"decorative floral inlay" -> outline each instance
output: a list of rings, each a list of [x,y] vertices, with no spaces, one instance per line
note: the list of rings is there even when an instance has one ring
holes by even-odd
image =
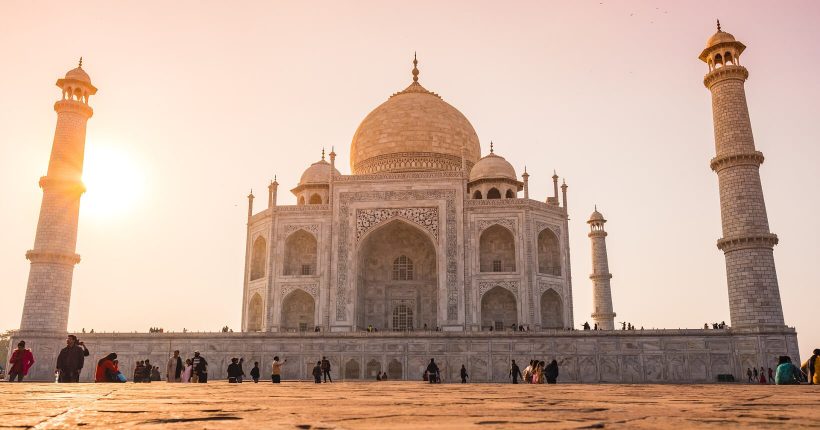
[[[485,293],[493,288],[497,287],[501,287],[513,293],[517,300],[519,295],[518,293],[520,281],[479,281],[479,297],[483,297]]]
[[[293,284],[283,285],[281,291],[281,296],[283,300],[287,295],[296,290],[301,290],[307,293],[312,296],[314,300],[318,300],[318,284]]]
[[[438,238],[438,207],[422,207],[420,208],[394,208],[372,209],[358,209],[356,212],[356,240],[358,241],[370,230],[386,221],[396,217],[400,217],[416,224],[428,231],[434,238]]]

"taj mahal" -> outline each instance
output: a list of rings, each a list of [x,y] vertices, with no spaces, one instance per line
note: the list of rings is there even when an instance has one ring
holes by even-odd
[[[729,301],[731,322],[726,330],[682,329],[616,330],[612,296],[618,293],[607,260],[605,218],[597,207],[587,219],[593,270],[579,286],[593,290],[592,330],[575,330],[569,227],[568,184],[553,172],[551,196],[530,196],[527,170],[517,171],[490,142],[484,149],[471,123],[458,109],[421,84],[418,60],[414,57],[410,83],[367,114],[353,134],[349,148],[350,174],[343,174],[337,165],[335,148],[307,167],[289,191],[296,197],[297,205],[278,205],[279,182],[271,181],[261,210],[254,194],[248,195],[247,234],[242,301],[241,333],[106,333],[82,334],[93,354],[116,351],[124,368],[145,357],[160,363],[176,348],[185,356],[198,349],[210,362],[211,379],[222,378],[231,357],[243,357],[267,367],[275,354],[302,364],[283,368],[283,379],[307,378],[318,357],[327,356],[340,380],[372,379],[383,370],[392,379],[418,380],[431,357],[441,364],[444,382],[454,381],[462,364],[475,381],[506,381],[511,359],[524,363],[535,357],[557,358],[565,382],[713,382],[784,355],[799,359],[796,331],[785,324],[773,254],[778,237],[770,232],[759,171],[765,157],[755,148],[744,88],[749,71],[739,61],[746,46],[719,27],[698,57],[707,66],[703,82],[711,94],[716,150],[709,164],[718,177],[723,236],[716,244],[726,259],[727,282]],[[80,198],[84,190],[81,178],[86,125],[93,112],[88,100],[98,92],[81,64],[56,82],[63,95],[55,104],[57,123],[48,172],[40,180],[43,196],[34,247],[25,254],[31,265],[22,320],[10,345],[23,338],[39,357],[31,378],[53,380],[53,362],[66,336],[73,269],[81,258],[75,252]],[[92,380],[92,365],[83,370],[82,380]]]

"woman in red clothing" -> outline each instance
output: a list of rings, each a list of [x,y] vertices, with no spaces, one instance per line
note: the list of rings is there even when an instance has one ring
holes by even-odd
[[[99,360],[96,369],[95,378],[95,382],[101,383],[110,382],[120,382],[118,375],[119,373],[118,366],[114,363],[117,358],[117,353],[111,353]]]

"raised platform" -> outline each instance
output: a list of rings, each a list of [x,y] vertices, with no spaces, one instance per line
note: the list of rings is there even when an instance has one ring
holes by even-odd
[[[196,349],[208,360],[210,379],[223,379],[231,357],[245,357],[244,369],[247,374],[257,360],[263,376],[269,375],[270,364],[275,354],[289,361],[283,368],[283,380],[309,380],[310,370],[325,355],[331,362],[333,376],[339,380],[375,379],[377,371],[386,371],[392,380],[420,380],[430,358],[436,358],[445,382],[456,382],[463,363],[474,382],[506,381],[512,359],[523,367],[532,359],[559,361],[562,382],[663,383],[716,382],[718,375],[731,374],[737,380],[744,380],[746,368],[775,367],[779,355],[790,355],[796,362],[799,358],[796,333],[792,327],[768,330],[675,330],[593,331],[493,332],[265,333],[111,333],[77,334],[91,351],[82,374],[82,381],[92,381],[96,360],[111,352],[116,352],[125,375],[130,379],[136,361],[147,359],[159,367],[163,376],[167,359],[176,348],[188,359]],[[25,339],[37,359],[30,377],[36,380],[52,380],[56,356],[65,343],[65,334],[13,333],[11,345],[16,345],[17,339]]]

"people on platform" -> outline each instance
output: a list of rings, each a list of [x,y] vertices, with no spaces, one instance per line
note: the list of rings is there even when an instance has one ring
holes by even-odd
[[[158,366],[153,366],[151,370],[150,379],[152,381],[161,381],[161,374]]]
[[[323,355],[321,362],[321,368],[323,376],[323,382],[327,383],[329,380],[332,384],[332,379],[330,374],[331,368],[331,364],[329,360],[325,357]]]
[[[57,358],[56,371],[58,374],[58,382],[63,383],[75,383],[79,382],[79,376],[84,364],[84,357],[89,356],[89,351],[85,346],[83,342],[79,341],[75,335],[68,335],[66,340],[67,346],[61,350]]]
[[[254,367],[251,369],[250,374],[254,382],[254,383],[258,383],[260,378],[260,373],[259,364],[258,362],[254,362]]]
[[[512,383],[514,384],[518,384],[519,377],[520,378],[522,378],[522,374],[520,369],[518,365],[516,364],[515,360],[512,360],[509,375],[512,379]]]
[[[425,376],[430,384],[438,383],[440,382],[439,375],[439,369],[434,360],[434,358],[431,358],[425,372]]]
[[[10,383],[16,381],[21,383],[28,372],[31,366],[35,361],[31,350],[25,347],[26,342],[22,340],[18,342],[17,347],[12,353],[9,362],[10,366],[8,372],[8,379]]]
[[[191,359],[193,367],[193,373],[192,382],[199,383],[207,383],[208,378],[208,374],[207,369],[208,363],[206,359],[201,355],[199,351],[194,351],[194,357]]]
[[[775,377],[775,383],[778,385],[793,385],[800,384],[802,377],[802,373],[799,368],[793,364],[789,356],[780,356],[779,359]]]
[[[239,364],[239,359],[234,357],[235,358],[231,358],[231,363],[227,366],[228,383],[238,383],[241,376],[241,372],[242,372],[241,368]]]
[[[808,384],[820,385],[820,349],[814,349],[812,354],[801,366],[808,378]]]
[[[585,330],[590,330],[590,326],[588,322],[584,322],[583,327],[582,325],[584,331]]]
[[[95,383],[114,383],[125,382],[125,378],[121,376],[118,366],[116,353],[110,353],[98,361],[95,372]]]
[[[180,376],[180,382],[185,383],[190,383],[191,381],[193,370],[193,364],[191,359],[186,359],[184,367]]]
[[[273,383],[281,383],[281,368],[287,361],[287,359],[280,361],[278,356],[275,356],[272,363],[271,374],[271,378]]]
[[[322,383],[322,362],[320,359],[316,364],[312,370],[312,374],[314,378],[314,383],[318,384]]]
[[[557,360],[553,359],[550,364],[546,366],[545,371],[545,376],[547,384],[557,384],[557,379],[559,375],[559,369]]]
[[[184,365],[182,360],[180,356],[180,350],[175,350],[172,355],[168,360],[166,367],[166,381],[170,383],[173,382],[180,382],[182,373],[184,369]]]
[[[460,371],[461,384],[462,383],[467,383],[467,379],[469,376],[467,372],[466,368],[464,364],[462,364]]]

